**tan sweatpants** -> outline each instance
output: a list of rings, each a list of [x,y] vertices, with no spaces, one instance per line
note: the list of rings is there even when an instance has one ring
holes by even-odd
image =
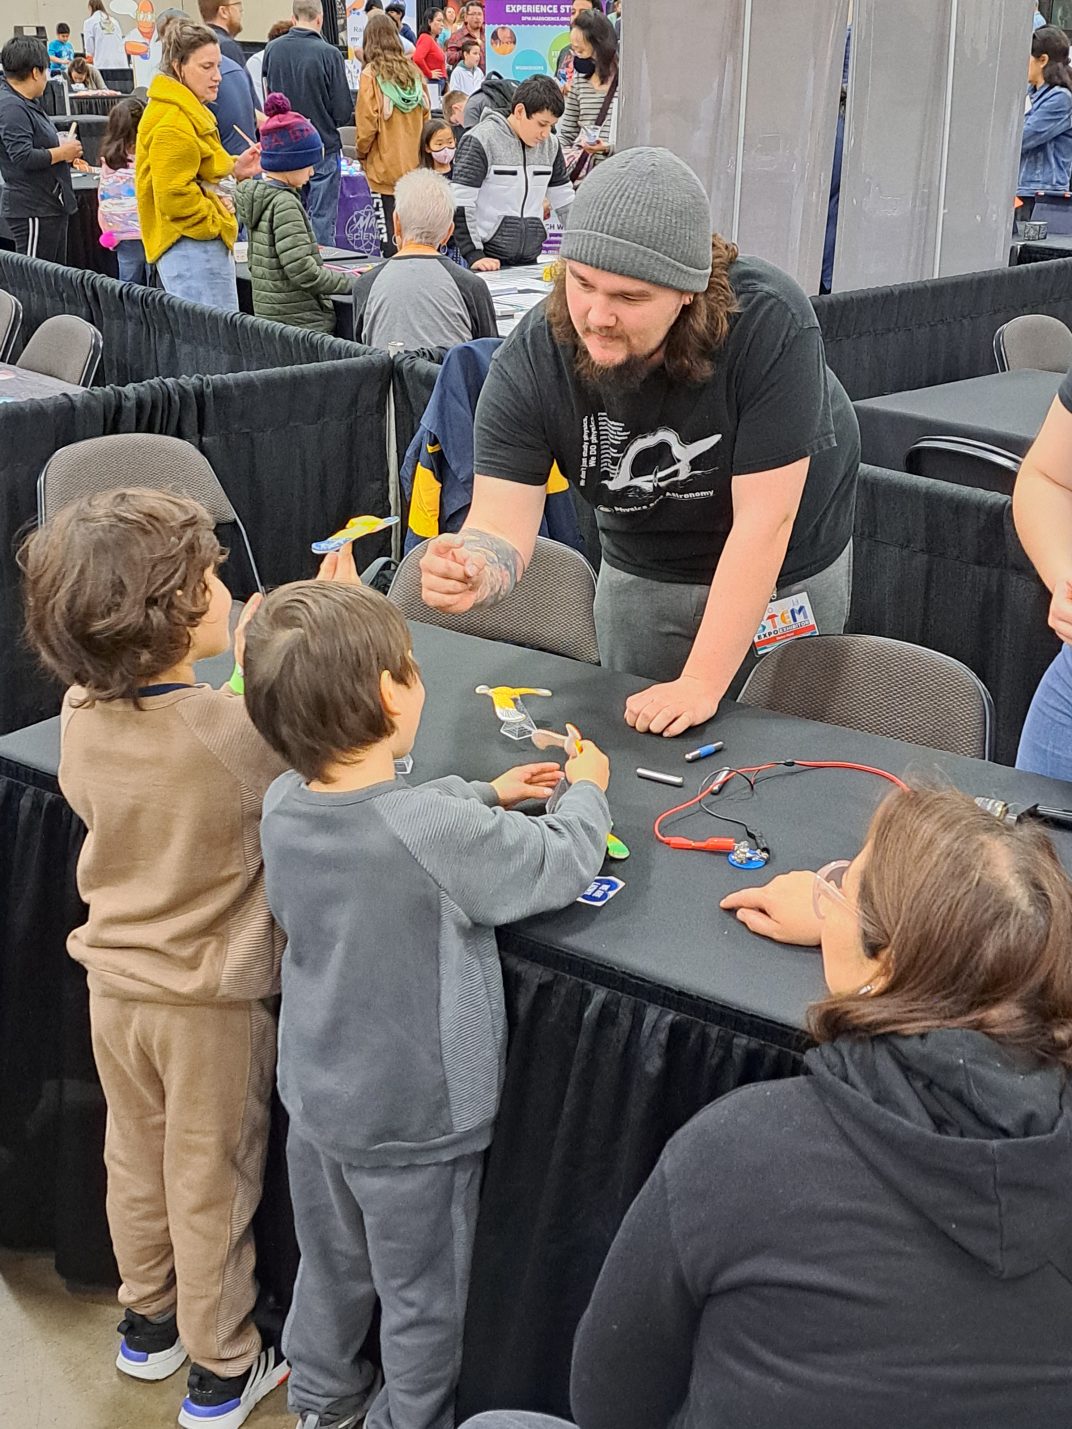
[[[120,1304],[148,1317],[177,1311],[179,1333],[192,1361],[219,1376],[242,1374],[260,1351],[260,1337],[250,1317],[257,1291],[251,1221],[261,1195],[275,1057],[275,1020],[262,1004],[170,1005],[93,995],[90,999],[93,1051],[107,1103],[106,1158],[108,1223],[122,1280]]]

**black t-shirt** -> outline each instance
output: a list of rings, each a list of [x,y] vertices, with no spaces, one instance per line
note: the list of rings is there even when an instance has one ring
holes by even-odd
[[[562,347],[553,339],[542,305],[524,319],[497,352],[477,406],[475,433],[475,471],[526,485],[544,485],[553,461],[596,511],[605,560],[623,572],[667,582],[710,583],[732,522],[731,477],[774,470],[810,456],[810,468],[779,584],[805,580],[835,562],[851,538],[859,453],[859,430],[848,395],[827,367],[821,334],[811,304],[795,281],[768,263],[740,257],[729,271],[738,306],[711,378],[701,385],[673,384],[659,367],[637,389],[616,399],[580,383],[574,371],[572,346]]]
[[[1062,404],[1066,410],[1072,413],[1072,371],[1069,371],[1063,379],[1058,390],[1058,396]]]

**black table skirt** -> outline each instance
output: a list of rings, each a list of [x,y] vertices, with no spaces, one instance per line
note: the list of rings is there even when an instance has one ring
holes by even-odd
[[[103,247],[100,242],[101,234],[98,215],[98,190],[95,184],[76,185],[77,211],[71,218],[68,231],[68,266],[99,273],[112,278],[118,278],[118,266],[115,251]]]
[[[497,1128],[488,1156],[473,1268],[458,1419],[484,1408],[515,1405],[566,1414],[572,1336],[614,1232],[669,1136],[710,1100],[742,1084],[797,1074],[804,1042],[799,1033],[558,954],[508,928],[501,933],[510,1036],[506,1081]],[[105,1219],[102,1151],[105,1109],[91,1054],[84,971],[65,954],[66,935],[84,916],[73,878],[83,830],[48,776],[0,759],[0,1243],[13,1248],[52,1248],[58,1273],[73,1283],[117,1283]],[[285,1117],[276,1108],[263,1201],[256,1222],[261,1289],[284,1308],[297,1264],[283,1156]]]

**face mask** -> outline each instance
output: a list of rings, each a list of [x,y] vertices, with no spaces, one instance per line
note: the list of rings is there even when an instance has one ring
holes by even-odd
[[[453,164],[457,152],[456,147],[448,147],[433,152],[432,156],[435,163],[442,165],[449,165]]]
[[[589,78],[595,74],[596,70],[596,63],[594,58],[583,58],[575,56],[573,65],[574,73],[580,77]]]

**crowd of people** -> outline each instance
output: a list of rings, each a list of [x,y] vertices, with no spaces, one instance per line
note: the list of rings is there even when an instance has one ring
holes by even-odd
[[[613,152],[617,120],[617,31],[597,0],[575,0],[565,94],[557,78],[537,76],[518,85],[486,72],[484,10],[479,3],[425,10],[416,35],[405,22],[405,6],[367,0],[355,38],[361,68],[355,100],[340,51],[323,40],[323,0],[294,0],[292,16],[273,25],[266,48],[248,61],[236,40],[242,29],[242,4],[199,0],[200,26],[176,9],[162,10],[155,20],[161,67],[143,95],[119,101],[110,112],[98,208],[103,246],[117,249],[122,281],[157,281],[171,294],[231,310],[239,308],[233,251],[240,232],[247,243],[255,313],[331,332],[332,296],[348,286],[326,270],[316,251],[334,246],[340,199],[344,126],[354,123],[355,151],[380,216],[382,258],[396,256],[395,188],[405,176],[425,166],[453,185],[452,245],[445,255],[461,271],[530,262],[542,251],[551,207],[564,219],[577,182]],[[93,58],[106,59],[112,21],[100,0],[91,0],[84,55],[75,55],[68,26],[60,25],[42,66],[36,41],[11,42],[4,52],[5,79],[0,94],[0,158],[7,180],[3,213],[14,220],[19,250],[63,262],[71,166],[82,162],[76,141],[63,141],[35,105],[36,153],[27,153],[13,129],[6,135],[1,116],[8,111],[18,129],[49,75],[63,71],[72,90],[104,87]],[[280,184],[279,122],[273,128],[273,170],[263,160],[268,114],[303,120],[316,136],[300,192],[302,215],[276,199]],[[459,300],[449,302],[455,321],[361,324],[365,332],[435,329],[446,347],[484,333],[487,322]],[[272,224],[285,209],[292,221],[303,216],[300,263],[281,264]],[[47,150],[51,172],[47,185],[21,176]],[[238,195],[244,181],[262,182],[277,192]],[[472,293],[472,287],[454,273],[445,292]],[[408,305],[425,301],[424,287],[417,287]]]
[[[27,536],[19,550],[29,641],[64,687],[60,787],[87,830],[77,876],[87,915],[68,945],[88,974],[94,1055],[107,1102],[108,1220],[122,1280],[118,1370],[136,1380],[163,1380],[190,1363],[179,1424],[236,1429],[284,1379],[301,1429],[451,1429],[483,1165],[502,1090],[508,1029],[494,927],[571,904],[603,866],[611,825],[608,758],[587,738],[558,763],[528,763],[488,782],[409,783],[397,770],[412,749],[427,697],[405,622],[389,600],[360,584],[350,544],[325,556],[315,576],[250,600],[233,635],[235,670],[223,690],[197,682],[196,663],[229,650],[231,600],[211,516],[187,497],[130,487],[76,500]],[[523,590],[554,469],[595,512],[601,556],[594,610],[602,665],[645,682],[610,719],[665,739],[706,723],[754,665],[753,641],[772,596],[805,598],[820,633],[842,632],[848,616],[859,435],[853,404],[828,366],[814,306],[793,279],[712,231],[710,198],[692,169],[666,149],[615,149],[617,32],[597,4],[576,0],[568,94],[551,74],[527,79],[462,127],[433,111],[427,84],[485,67],[482,7],[431,9],[408,37],[401,6],[367,0],[355,112],[340,53],[323,41],[321,0],[302,0],[264,53],[250,134],[230,153],[222,129],[228,58],[242,7],[201,0],[204,23],[161,16],[161,73],[112,111],[101,164],[101,221],[127,282],[153,268],[171,294],[234,307],[234,241],[245,228],[258,313],[328,333],[334,295],[352,284],[319,253],[339,195],[339,125],[355,113],[356,149],[386,218],[385,257],[353,285],[355,336],[379,348],[441,348],[496,333],[485,270],[534,259],[545,240],[545,203],[563,217],[562,257],[548,301],[527,316],[491,361],[472,423],[474,482],[463,526],[430,539],[420,561],[423,600],[449,620]],[[889,796],[856,856],[731,893],[719,913],[758,937],[820,950],[828,994],[811,1011],[807,1076],[745,1087],[702,1112],[669,1142],[616,1234],[575,1341],[570,1404],[580,1429],[966,1424],[1022,1429],[1063,1422],[1072,1386],[1064,1313],[1072,1308],[1072,1243],[1066,1184],[1072,1162],[1072,883],[1038,825],[1005,823],[954,790],[914,787]],[[1015,526],[1053,598],[1050,621],[1064,642],[1025,726],[1021,765],[1072,781],[1072,373],[1017,480]],[[4,46],[0,152],[40,155],[20,169],[9,219],[23,250],[61,254],[77,140],[62,143],[37,104],[52,61],[38,40]],[[257,1322],[254,1236],[274,1086],[289,1115],[287,1162],[301,1264],[282,1338]],[[1058,45],[1043,25],[1032,41],[1031,85],[1060,89]],[[470,1429],[571,1429],[562,1419],[508,1409],[476,1417]],[[380,1363],[363,1347],[379,1304]]]

